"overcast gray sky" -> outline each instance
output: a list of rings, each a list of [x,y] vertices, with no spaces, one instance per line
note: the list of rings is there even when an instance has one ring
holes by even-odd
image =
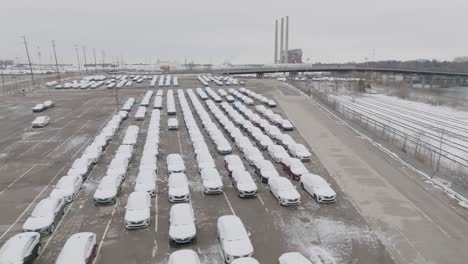
[[[184,58],[200,63],[222,63],[226,58],[234,63],[269,63],[273,60],[274,19],[290,15],[290,48],[303,48],[304,57],[314,62],[334,62],[363,61],[365,57],[376,60],[393,59],[415,59],[422,58],[451,59],[456,56],[468,55],[468,14],[468,0],[394,0],[390,1],[372,0],[299,0],[295,1],[259,0],[189,0],[185,1],[169,0],[162,1],[154,0],[74,0],[0,0],[0,35],[0,57],[25,60],[25,53],[20,36],[26,34],[34,62],[38,62],[38,50],[42,51],[42,63],[50,63],[52,51],[50,40],[55,39],[60,62],[76,63],[74,45],[85,45],[90,53],[96,47],[99,59],[103,48],[108,59],[122,56],[127,63],[146,62],[155,58],[177,60],[183,63]]]

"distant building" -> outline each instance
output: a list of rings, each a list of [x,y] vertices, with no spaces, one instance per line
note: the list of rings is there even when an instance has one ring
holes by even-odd
[[[302,49],[292,49],[288,50],[288,63],[303,63],[302,60]]]

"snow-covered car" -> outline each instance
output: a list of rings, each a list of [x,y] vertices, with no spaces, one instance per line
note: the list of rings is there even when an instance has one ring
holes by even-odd
[[[280,138],[283,133],[282,132],[278,127],[270,125],[270,126],[263,128],[265,129],[265,133],[271,137],[271,138],[276,139],[276,140]]]
[[[310,172],[307,169],[299,159],[293,158],[287,158],[282,160],[282,165],[283,171],[287,173],[293,180],[300,180],[301,176]]]
[[[186,249],[182,249],[184,250],[179,250],[174,252],[170,254],[168,262],[168,264],[201,264],[201,263],[197,254],[195,251]]]
[[[254,249],[249,237],[249,234],[246,229],[240,218],[234,215],[226,215],[218,218],[217,225],[217,234],[223,253],[225,263],[231,263],[235,259],[246,257],[253,257]]]
[[[301,253],[297,252],[290,252],[282,254],[279,258],[279,264],[313,264],[309,260],[304,257]]]
[[[288,149],[291,155],[292,156],[302,161],[309,161],[311,158],[311,154],[306,147],[302,144],[292,144],[291,146],[290,144]]]
[[[271,100],[269,100],[267,104],[269,107],[276,107],[277,105],[275,101]]]
[[[35,128],[39,128],[44,127],[50,123],[50,118],[47,116],[37,116],[32,122],[32,127]]]
[[[290,146],[297,143],[295,141],[290,135],[286,134],[281,134],[277,140],[279,144],[283,146],[285,149],[289,149],[289,145]]]
[[[329,183],[320,176],[313,174],[309,173],[301,176],[301,187],[312,196],[314,197],[317,202],[322,203],[332,203],[336,201],[336,192],[330,187]]]
[[[290,131],[294,130],[294,126],[293,125],[289,120],[283,119],[280,125],[282,130],[285,131]]]
[[[271,139],[271,138],[266,135],[262,133],[261,135],[260,132],[258,136],[257,134],[255,137],[255,142],[258,147],[263,150],[269,149],[267,148],[270,146],[275,145],[275,144]]]
[[[42,235],[46,235],[50,234],[54,232],[56,226],[62,217],[64,213],[65,202],[63,199],[49,198],[45,198],[38,203],[35,207],[31,214],[26,220],[22,227],[24,232],[37,232]]]
[[[55,106],[55,103],[53,102],[54,101],[48,100],[43,103],[43,104],[46,109],[47,109],[51,108]]]
[[[196,242],[196,231],[195,218],[192,206],[188,203],[182,203],[173,205],[170,210],[170,216],[169,223],[170,221],[169,234],[169,242],[171,245],[180,244],[192,243]]]
[[[72,202],[74,198],[81,188],[82,186],[83,178],[78,175],[72,175],[70,176],[65,176],[61,177],[50,194],[49,197],[59,199],[64,199],[66,203],[68,203]]]
[[[278,201],[280,205],[287,206],[292,205],[296,205],[300,204],[300,195],[294,186],[287,178],[283,177],[275,177],[270,179],[268,183],[270,188],[270,191],[275,197]]]
[[[179,123],[177,119],[178,118],[168,118],[168,129],[171,130],[178,130],[179,128]]]
[[[283,119],[279,114],[274,114],[269,117],[270,121],[274,123],[276,125],[280,125],[282,123]]]
[[[268,152],[269,156],[276,162],[281,164],[282,160],[287,159],[290,157],[287,151],[282,146],[278,145],[273,145],[268,148]]]
[[[190,191],[187,178],[185,174],[183,173],[173,173],[169,174],[168,184],[169,188],[168,193],[170,202],[188,202],[190,199]]]
[[[126,111],[122,111],[124,110],[118,112],[118,113],[122,118],[122,120],[126,120],[128,117],[128,112]]]
[[[278,177],[280,176],[275,167],[271,162],[271,161],[263,159],[255,163],[255,171],[256,173],[260,178],[263,183],[268,183],[269,179],[273,177]]]
[[[33,263],[40,253],[41,249],[41,237],[39,233],[35,232],[24,232],[15,235],[7,240],[0,249],[0,263],[5,264],[20,264]]]
[[[255,258],[251,257],[241,257],[243,258],[238,258],[233,260],[231,263],[232,264],[260,264]]]
[[[135,114],[135,120],[140,121],[144,120],[146,115],[146,110],[147,110],[145,106],[140,106],[137,110]]]
[[[216,147],[217,151],[221,154],[228,154],[232,153],[232,148],[228,141],[225,139],[224,139],[216,142]]]
[[[247,171],[235,170],[232,174],[233,183],[232,184],[237,193],[238,197],[244,198],[245,197],[255,197],[257,194],[257,187],[249,172]]]
[[[58,256],[55,264],[68,264],[72,263],[89,264],[93,263],[97,253],[97,245],[96,234],[89,232],[83,232],[81,233],[77,233],[71,236],[66,242],[64,246]]]
[[[225,98],[227,102],[231,103],[235,101],[235,98],[231,95],[227,95]]]
[[[117,197],[119,193],[121,190],[121,179],[115,176],[108,175],[103,177],[96,190],[93,197],[95,205],[113,204],[117,201]]]
[[[179,154],[169,154],[166,160],[168,172],[169,174],[176,173],[185,173],[185,167],[183,159],[181,155]]]
[[[124,219],[125,229],[134,229],[145,228],[150,225],[150,215],[151,199],[149,194],[145,191],[135,191],[130,194],[127,201],[126,210]]]
[[[82,156],[74,161],[70,169],[68,170],[67,175],[69,176],[74,175],[78,175],[82,177],[84,182],[88,176],[91,167],[92,161],[93,160],[89,158],[85,155],[82,155]]]
[[[46,108],[44,105],[45,104],[40,103],[42,104],[36,104],[32,109],[33,112],[38,113],[36,112],[41,112],[47,109]]]
[[[206,168],[201,170],[201,178],[205,194],[215,194],[222,193],[223,191],[223,185],[220,174],[219,173],[217,169],[213,168]]]
[[[246,169],[241,159],[238,155],[228,155],[224,157],[224,162],[225,166],[229,173],[229,176],[232,176],[232,172],[236,171],[234,170],[239,170],[243,171]]]
[[[250,148],[248,148],[244,153],[244,157],[248,163],[250,165],[254,165],[256,161],[263,160],[264,158],[262,154],[258,148],[254,147]]]
[[[153,105],[154,109],[162,109],[163,100],[162,96],[156,96],[154,100],[154,104]]]
[[[151,168],[141,168],[141,166],[135,182],[135,186],[134,188],[135,192],[142,191],[144,191],[148,193],[153,198],[156,194],[156,171]]]

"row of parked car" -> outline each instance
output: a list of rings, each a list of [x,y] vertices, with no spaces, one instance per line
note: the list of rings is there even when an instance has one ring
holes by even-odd
[[[196,157],[197,164],[201,178],[204,194],[218,194],[223,192],[223,185],[220,174],[216,168],[215,162],[200,130],[191,111],[183,90],[179,90],[178,95],[184,117],[184,120],[189,133],[189,135]],[[195,94],[194,94],[192,90],[187,90],[188,94],[198,116],[201,120],[206,119],[206,115],[201,114],[200,105]]]
[[[174,97],[173,92],[173,90],[168,90],[167,93],[167,103],[166,101],[167,113],[169,115],[176,115],[176,110]]]
[[[290,131],[294,129],[294,127],[290,121],[286,119],[283,119],[282,116],[276,113],[262,105],[257,105],[256,107],[255,105],[255,110],[270,121],[272,123],[280,128],[284,131]]]
[[[84,77],[80,80],[74,80],[71,82],[66,82],[63,84],[56,84],[54,89],[95,89],[99,87],[104,84],[104,80],[107,78],[103,75],[93,75],[91,76],[86,76]]]
[[[132,125],[128,127],[124,136],[122,143],[117,150],[115,155],[108,167],[105,175],[101,180],[93,196],[94,204],[97,205],[104,205],[116,203],[118,195],[119,195],[122,188],[122,182],[126,179],[129,166],[131,163],[140,130],[139,126]]]
[[[265,120],[259,116],[254,114],[251,109],[239,102],[234,103],[235,109],[227,103],[223,102],[221,106],[227,114],[231,116],[233,120],[253,137],[257,145],[262,149],[267,149],[270,157],[282,166],[284,172],[294,180],[301,180],[301,187],[315,198],[317,202],[327,203],[336,201],[336,194],[327,182],[321,176],[310,173],[301,161],[310,160],[311,154],[304,145],[296,143],[290,135],[282,133],[277,127],[271,125]],[[263,131],[269,136],[271,140],[261,140],[262,136]],[[252,120],[247,122],[243,117]],[[242,144],[237,147],[243,148]],[[274,194],[274,186],[272,190]]]
[[[111,119],[94,139],[92,143],[86,147],[82,155],[73,162],[66,175],[60,178],[54,186],[48,197],[39,201],[25,222],[22,228],[24,232],[14,236],[7,241],[0,250],[0,263],[30,263],[40,254],[41,248],[41,236],[45,236],[54,232],[56,227],[64,215],[66,204],[72,202],[82,187],[83,183],[87,178],[94,165],[98,162],[102,154],[118,130],[123,120],[121,115],[115,114]],[[67,241],[57,259],[56,263],[64,264],[73,261],[82,261],[82,263],[91,263],[95,256],[96,252],[96,236],[92,233],[85,232],[72,235]]]
[[[154,98],[153,108],[156,109],[162,109],[163,107],[163,90],[158,90],[156,93],[155,100]]]
[[[253,98],[261,103],[262,103],[270,107],[276,107],[277,105],[275,101],[267,97],[250,90],[244,87],[240,87],[242,88],[239,88],[239,92],[243,93],[244,94]]]
[[[156,196],[157,161],[157,156],[159,152],[160,132],[160,110],[154,109],[151,114],[148,128],[147,135],[139,165],[138,173],[135,182],[134,191],[129,195],[126,206],[126,210],[124,220],[125,227],[128,229],[137,229],[149,227],[151,220],[150,214],[151,202],[151,198]]]

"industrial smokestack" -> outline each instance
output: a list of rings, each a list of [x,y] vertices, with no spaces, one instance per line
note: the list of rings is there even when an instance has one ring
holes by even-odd
[[[283,58],[284,52],[283,48],[284,38],[284,18],[281,18],[281,23],[280,40],[280,51],[279,55],[280,57],[279,59],[280,63],[284,63],[284,56]]]
[[[277,64],[278,62],[278,20],[275,20],[275,38],[274,42],[275,40],[274,49],[274,63]]]
[[[288,63],[288,48],[289,44],[288,46],[289,38],[289,16],[286,16],[286,27],[285,44],[284,58],[285,63]]]

